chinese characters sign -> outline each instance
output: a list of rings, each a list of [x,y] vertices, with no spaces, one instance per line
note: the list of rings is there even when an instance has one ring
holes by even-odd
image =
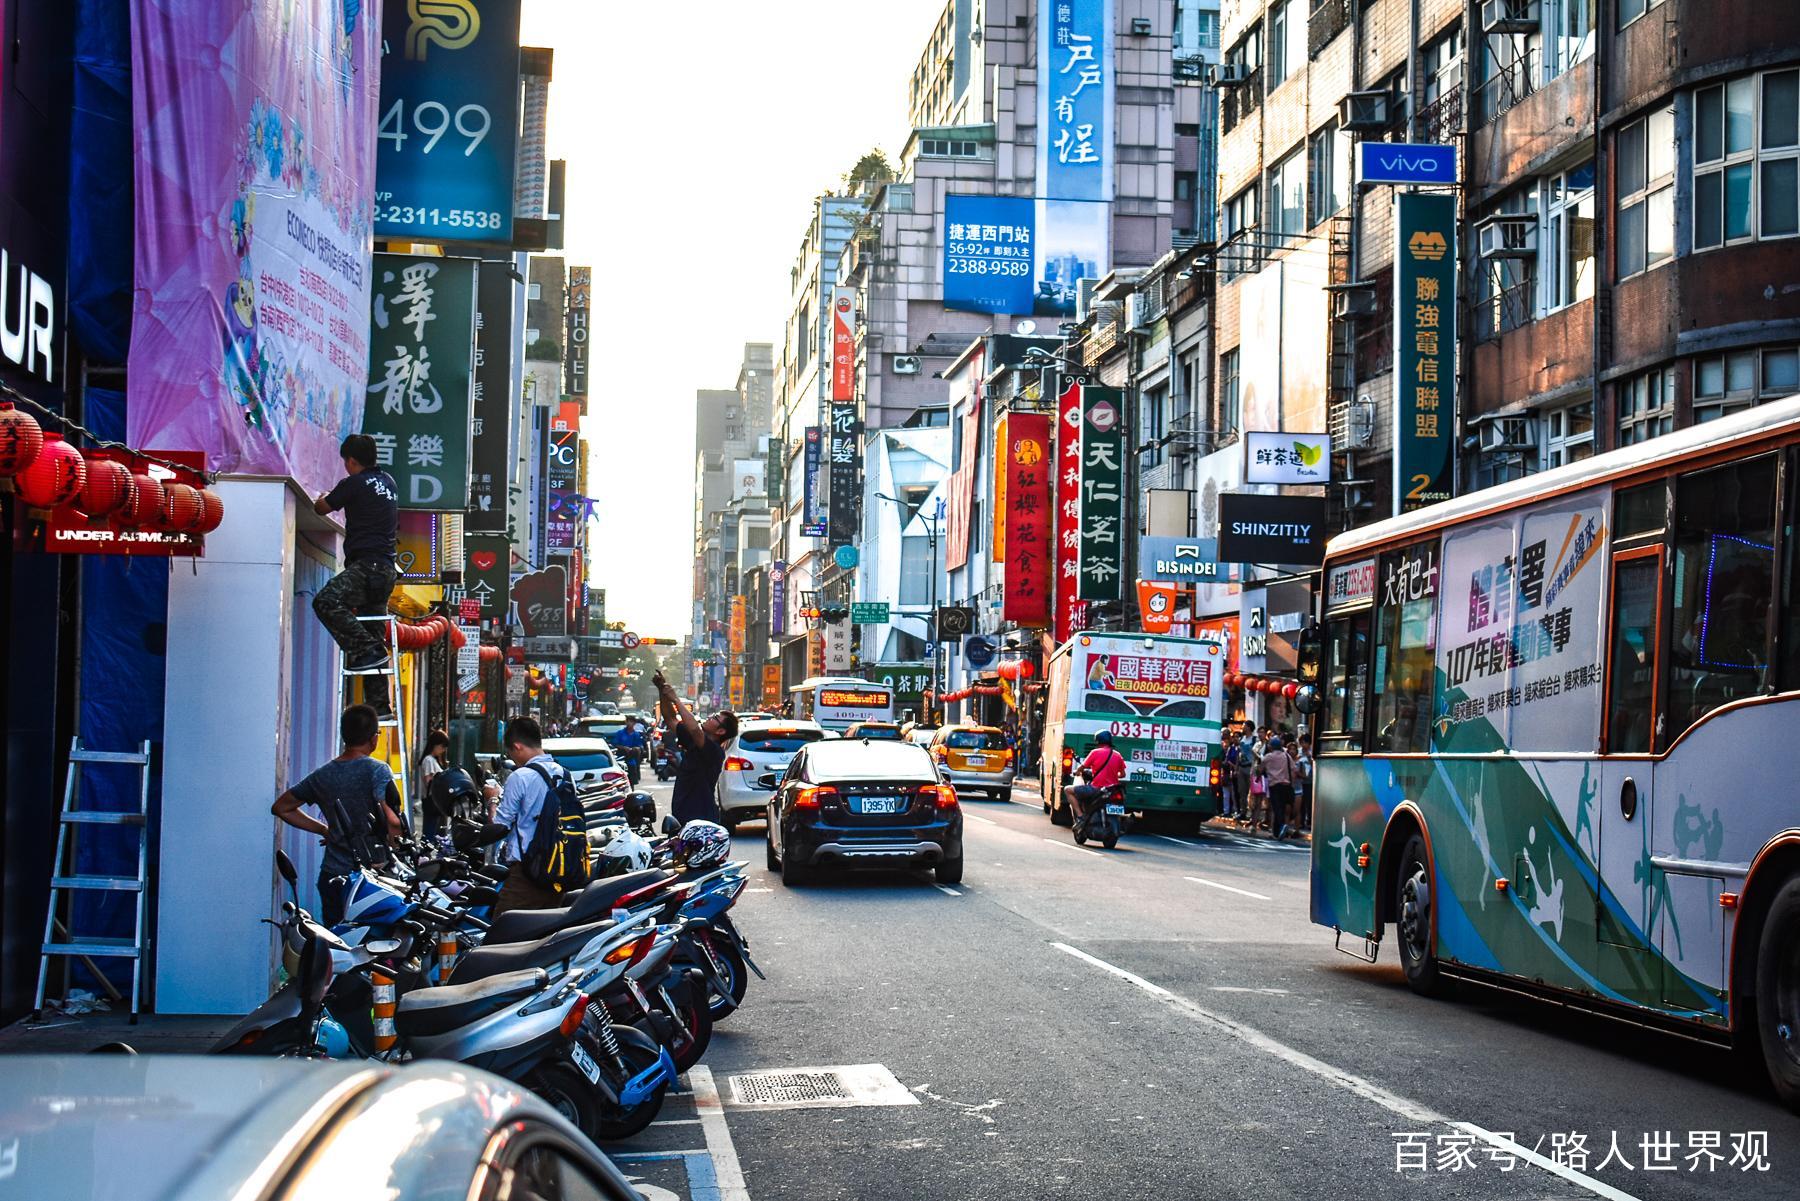
[[[515,146],[519,115],[519,0],[460,0],[423,6],[414,0],[384,0],[381,27],[385,50],[380,67],[380,120],[377,155],[376,236],[431,241],[511,242],[514,204]]]
[[[509,399],[511,387],[513,288],[510,263],[484,260],[479,267],[478,300],[471,430],[470,496],[464,531],[502,533],[507,529],[507,496]]]
[[[1091,653],[1086,656],[1086,690],[1143,695],[1204,698],[1210,696],[1213,665],[1204,659],[1186,659],[1124,656],[1111,654]]]
[[[1050,612],[1050,563],[1051,547],[1049,478],[1051,470],[1049,417],[1044,414],[1017,412],[1009,415],[1004,427],[1006,434],[999,448],[1004,460],[1005,557],[1002,619],[1029,627],[1047,625]]]
[[[835,402],[853,401],[855,392],[854,299],[852,290],[845,288],[834,289],[831,325],[831,399]]]
[[[1396,451],[1394,458],[1396,512],[1409,512],[1449,498],[1453,495],[1453,439],[1455,428],[1456,209],[1450,194],[1400,193],[1396,197],[1395,345]]]
[[[363,428],[376,442],[378,465],[389,472],[400,486],[400,508],[459,512],[469,505],[477,260],[376,253],[374,257],[370,368]]]
[[[830,490],[828,537],[833,547],[855,543],[859,536],[862,438],[862,423],[854,400],[847,402],[832,402],[829,407],[828,445]]]
[[[823,537],[826,532],[826,523],[822,516],[823,498],[819,479],[823,454],[823,431],[814,425],[805,429],[802,523],[802,535],[808,537]]]
[[[1296,485],[1322,485],[1329,482],[1331,470],[1331,447],[1329,434],[1303,434],[1252,431],[1245,434],[1245,482],[1251,484]]]
[[[565,385],[568,396],[584,400],[588,394],[589,323],[591,299],[591,267],[570,267],[569,282],[565,356]]]
[[[567,637],[567,615],[568,571],[566,559],[558,559],[539,571],[522,575],[512,582],[512,599],[516,602],[518,619],[526,637]]]
[[[1079,597],[1080,505],[1079,497],[1081,453],[1080,441],[1082,384],[1072,381],[1058,399],[1058,421],[1055,438],[1056,467],[1054,485],[1055,506],[1054,637],[1058,645],[1067,641],[1085,622],[1085,604]]]
[[[1110,265],[1111,205],[1114,176],[1114,0],[1039,0],[1037,25],[1038,133],[1037,155],[1038,217],[1036,224],[1033,311],[1043,314],[1073,313],[1078,279],[1101,277]]]
[[[578,490],[579,444],[579,404],[565,401],[550,419],[547,435],[545,468],[546,498],[545,547],[551,553],[571,552],[576,548],[585,507]]]
[[[1027,314],[1033,311],[1036,210],[1036,201],[1028,197],[1009,197],[948,195],[945,199],[945,227],[943,265],[943,301],[946,308],[990,313]]]
[[[463,577],[463,596],[478,605],[476,616],[481,622],[507,620],[510,595],[510,546],[506,535],[466,533],[463,539],[465,562]]]
[[[1121,393],[1113,389],[1084,384],[1081,411],[1079,486],[1079,597],[1088,601],[1118,600],[1121,596],[1124,442],[1119,401]]]

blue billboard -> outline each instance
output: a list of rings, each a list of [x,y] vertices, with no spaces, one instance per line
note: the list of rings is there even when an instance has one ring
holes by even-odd
[[[515,147],[519,117],[519,0],[466,0],[429,6],[403,0],[384,0],[374,222],[375,237],[510,244],[513,235]]]
[[[1037,49],[1039,234],[1032,312],[1047,315],[1066,315],[1074,312],[1078,279],[1102,277],[1110,267],[1111,204],[1114,194],[1114,0],[1039,0]]]
[[[1402,185],[1426,184],[1453,185],[1457,182],[1456,148],[1452,145],[1375,142],[1360,142],[1357,146],[1359,161],[1358,177],[1362,183]]]
[[[943,267],[943,302],[948,309],[1005,314],[1027,314],[1033,311],[1037,202],[1029,197],[967,196],[946,195]]]

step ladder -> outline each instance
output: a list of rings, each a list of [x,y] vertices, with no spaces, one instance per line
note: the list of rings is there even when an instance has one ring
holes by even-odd
[[[411,822],[409,787],[411,764],[405,725],[403,720],[397,664],[401,650],[397,638],[398,617],[390,612],[378,615],[356,617],[359,622],[380,624],[383,628],[378,635],[389,655],[384,666],[362,670],[343,669],[340,680],[338,713],[351,703],[349,683],[352,679],[364,679],[362,700],[367,696],[366,678],[385,677],[388,685],[388,714],[380,719],[379,727],[392,733],[377,745],[378,756],[390,765],[401,800],[402,814]]]
[[[127,958],[132,960],[131,1023],[136,1024],[143,997],[143,971],[150,947],[147,923],[149,770],[152,746],[146,739],[137,752],[111,752],[84,749],[78,736],[72,742],[64,798],[60,816],[49,903],[42,946],[34,1013],[42,1016],[51,959],[76,957],[94,972],[113,1001],[121,999],[116,989],[94,963],[95,958]],[[133,876],[88,875],[77,873],[70,831],[72,826],[123,826],[135,829],[137,840],[137,868]],[[130,938],[89,936],[72,931],[73,913],[66,924],[59,912],[64,901],[83,891],[119,891],[136,893],[134,934]],[[139,784],[137,809],[117,811],[80,809],[82,767],[91,764],[136,766]]]

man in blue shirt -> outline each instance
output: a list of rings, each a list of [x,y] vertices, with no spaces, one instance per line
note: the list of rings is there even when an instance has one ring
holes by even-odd
[[[505,750],[514,766],[493,815],[494,822],[509,828],[499,850],[499,859],[510,868],[494,907],[494,917],[513,909],[561,908],[569,903],[556,892],[531,880],[523,863],[549,792],[549,782],[544,776],[558,777],[565,771],[542,749],[543,736],[538,721],[524,716],[512,719],[506,726]]]
[[[315,500],[314,510],[322,516],[341,509],[345,512],[344,569],[321,588],[312,600],[315,613],[342,650],[347,671],[371,671],[387,665],[388,653],[374,623],[359,622],[356,617],[384,615],[396,578],[398,488],[392,477],[378,467],[375,439],[363,433],[346,437],[339,448],[347,474],[328,494]],[[389,709],[386,677],[372,677],[365,699],[385,718]]]
[[[630,784],[633,789],[639,787],[641,763],[646,751],[647,743],[645,732],[639,727],[635,716],[626,716],[623,728],[612,736],[611,743],[625,763]]]

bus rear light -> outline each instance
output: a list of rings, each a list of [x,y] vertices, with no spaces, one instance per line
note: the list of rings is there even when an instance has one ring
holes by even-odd
[[[1357,866],[1360,868],[1366,868],[1371,864],[1370,856],[1365,854],[1357,856]]]
[[[1221,767],[1219,761],[1215,759],[1210,765],[1209,770],[1209,784],[1214,787],[1220,786],[1222,779]]]
[[[1062,750],[1062,766],[1065,773],[1069,772],[1073,766],[1075,757],[1073,748],[1065,746]]]
[[[1509,881],[1505,878],[1497,878],[1494,883],[1494,887],[1497,892],[1504,892],[1508,890],[1509,886]]]
[[[1719,903],[1722,908],[1728,910],[1735,910],[1738,906],[1739,898],[1739,894],[1734,892],[1721,892],[1719,899]]]
[[[1371,845],[1367,842],[1363,842],[1359,848],[1359,853],[1363,855],[1369,855],[1371,851]]]

